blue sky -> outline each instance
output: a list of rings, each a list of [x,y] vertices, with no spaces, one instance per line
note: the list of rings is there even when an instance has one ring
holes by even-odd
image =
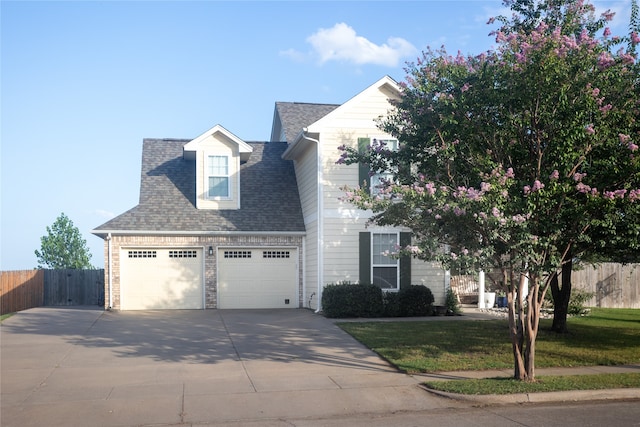
[[[425,48],[445,46],[449,52],[479,53],[494,46],[487,18],[506,12],[501,1],[282,1],[278,2],[168,1],[0,1],[1,52],[1,221],[0,270],[31,269],[38,265],[33,251],[40,248],[40,238],[63,211],[74,223],[86,239],[95,267],[103,267],[103,241],[89,231],[138,204],[142,138],[194,138],[218,123],[246,141],[269,140],[275,101],[343,103],[386,74],[403,81],[405,62],[415,60]],[[625,34],[632,1],[593,1],[601,12],[609,8],[619,13],[612,26],[614,34]]]

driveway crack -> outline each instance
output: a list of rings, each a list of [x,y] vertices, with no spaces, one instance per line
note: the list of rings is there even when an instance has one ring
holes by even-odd
[[[254,392],[257,392],[257,389],[246,367],[245,363],[238,350],[230,332],[225,321],[223,316],[220,316],[221,322],[223,326],[235,353],[238,360],[241,364],[243,370],[246,376],[249,381]]]

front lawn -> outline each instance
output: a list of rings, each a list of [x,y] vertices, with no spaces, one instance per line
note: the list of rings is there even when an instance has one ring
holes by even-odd
[[[513,369],[513,358],[508,329],[508,320],[472,321],[358,322],[337,323],[340,327],[403,371],[410,373],[471,370]],[[592,309],[590,316],[568,318],[569,334],[559,335],[550,331],[551,320],[542,320],[536,346],[536,368],[627,364],[640,363],[640,309]]]

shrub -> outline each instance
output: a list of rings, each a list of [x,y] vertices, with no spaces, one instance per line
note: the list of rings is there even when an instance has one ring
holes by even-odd
[[[400,308],[398,294],[397,292],[383,292],[383,315],[386,317],[400,317]]]
[[[591,299],[594,295],[593,293],[580,289],[573,288],[571,292],[567,313],[568,315],[572,316],[576,316],[583,315],[589,313],[589,309],[585,307],[586,302]]]
[[[460,315],[461,311],[460,305],[454,292],[451,288],[447,288],[445,304],[447,311],[447,315]]]
[[[337,284],[329,284],[324,288],[322,296],[322,302],[323,312],[326,317],[333,318],[372,317],[377,317],[383,314],[383,300],[382,291],[378,286],[367,284],[352,284],[348,282],[342,282]]]
[[[412,285],[402,288],[398,291],[398,299],[400,311],[400,315],[405,317],[416,316],[425,316],[433,314],[433,307],[434,297],[429,288],[421,285]]]

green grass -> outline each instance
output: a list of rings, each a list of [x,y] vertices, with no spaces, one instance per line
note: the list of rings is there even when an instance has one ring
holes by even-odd
[[[548,392],[574,390],[595,390],[625,388],[640,388],[640,373],[630,373],[628,374],[608,374],[561,376],[546,376],[538,378],[535,382],[527,382],[516,380],[512,378],[498,378],[443,381],[431,381],[424,383],[428,388],[451,393],[475,395],[497,394],[502,395],[518,393]]]
[[[4,314],[0,315],[0,323],[6,319],[12,316],[15,313],[7,313],[9,314]]]
[[[340,327],[403,371],[410,373],[423,373],[449,371],[513,369],[513,357],[507,320],[498,319],[483,321],[443,321],[338,323]],[[592,309],[590,316],[568,318],[569,334],[557,334],[550,331],[551,320],[542,320],[536,345],[536,368],[631,364],[640,363],[640,309]],[[538,383],[527,383],[512,381],[523,387],[555,387],[566,390],[571,389],[593,388],[594,376],[578,376],[584,378],[564,379],[552,379],[548,377]],[[477,391],[483,388],[493,393],[510,382],[503,379],[451,381],[453,387],[474,387]],[[596,388],[608,388],[609,383],[602,379],[603,386]],[[437,387],[444,387],[447,382],[438,382]]]

